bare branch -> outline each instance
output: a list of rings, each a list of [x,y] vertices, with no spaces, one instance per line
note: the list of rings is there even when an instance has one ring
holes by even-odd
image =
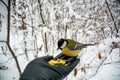
[[[0,66],[0,70],[7,70],[9,68],[5,66]]]
[[[8,47],[11,53],[14,58],[15,61],[20,75],[21,75],[22,72],[21,71],[18,60],[15,54],[10,46],[8,42],[7,43]]]
[[[1,40],[0,42],[6,42],[8,41],[3,41]]]
[[[95,72],[89,79],[95,76],[98,72],[100,68],[103,64],[107,58],[108,56],[105,56],[102,60],[102,61],[97,68],[97,70]],[[110,55],[113,50],[113,48],[112,48],[109,53],[109,55]]]
[[[42,21],[43,24],[45,24],[45,23],[42,12],[42,3],[41,5],[40,0],[38,0],[40,10],[40,14]]]
[[[8,0],[8,27],[7,31],[8,29],[7,33],[8,31],[7,36],[7,45],[11,53],[14,58],[15,61],[20,75],[21,75],[21,71],[18,60],[10,45],[10,12],[11,2],[12,1]]]
[[[113,21],[116,32],[118,33],[117,25],[116,24],[113,16],[108,3],[107,0],[105,0],[105,2],[107,6],[110,13],[110,15]]]
[[[68,25],[66,25],[65,28],[65,39],[67,37],[67,33]]]
[[[8,10],[8,7],[6,3],[2,0],[0,0],[6,7]]]
[[[47,36],[45,32],[42,36],[43,38],[44,45],[45,53],[49,52],[48,51],[47,44]]]
[[[101,66],[113,64],[120,64],[120,61],[117,61],[113,62],[103,63]],[[92,68],[97,68],[99,66],[86,66],[87,69]]]

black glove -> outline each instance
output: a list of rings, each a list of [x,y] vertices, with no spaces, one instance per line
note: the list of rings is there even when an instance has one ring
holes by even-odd
[[[34,60],[29,63],[23,73],[19,80],[61,80],[65,78],[74,68],[78,63],[79,61],[79,59],[75,58],[77,59],[72,60],[72,62],[67,66],[61,65],[53,66],[49,64],[48,63],[49,60],[54,58],[51,56],[43,56],[45,57],[41,57]]]

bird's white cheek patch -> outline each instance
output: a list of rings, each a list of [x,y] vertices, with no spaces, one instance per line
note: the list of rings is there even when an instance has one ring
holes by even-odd
[[[67,43],[65,40],[64,42],[60,48],[62,48],[66,47]]]

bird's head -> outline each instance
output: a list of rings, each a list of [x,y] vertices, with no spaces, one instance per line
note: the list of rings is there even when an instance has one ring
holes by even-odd
[[[61,50],[65,47],[67,46],[68,42],[68,41],[62,38],[63,39],[59,39],[58,42],[58,49],[62,49]]]

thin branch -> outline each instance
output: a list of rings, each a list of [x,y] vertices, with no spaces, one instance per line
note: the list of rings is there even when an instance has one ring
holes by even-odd
[[[18,67],[19,74],[21,77],[21,73],[22,73],[20,68],[18,60],[15,54],[10,46],[8,42],[7,41],[7,45],[12,55],[13,56],[16,63],[17,69]]]
[[[103,64],[104,63],[108,56],[107,56],[105,57],[104,57],[102,61],[97,68],[97,70],[95,72],[89,79],[95,76],[98,72],[100,68]],[[109,53],[109,56],[113,50],[113,48],[112,48]]]
[[[5,66],[0,66],[0,70],[7,70],[9,68]]]
[[[66,25],[65,28],[65,39],[67,37],[67,33],[68,25]]]
[[[47,36],[45,32],[43,35],[43,39],[45,52],[46,54],[48,52],[47,41]]]
[[[117,25],[116,24],[113,16],[108,3],[107,0],[105,0],[105,2],[107,6],[110,13],[110,15],[113,21],[116,32],[118,33]]]
[[[10,45],[10,10],[11,4],[11,0],[8,0],[8,7],[9,5],[8,10],[8,23],[7,36],[7,45],[12,55],[13,56],[16,63],[16,65],[18,69],[20,75],[21,75],[21,71],[18,60]]]
[[[0,42],[8,42],[6,41],[5,41],[1,40]]]
[[[40,14],[42,21],[43,24],[45,24],[45,23],[42,12],[42,3],[41,5],[40,0],[38,0],[40,10]]]
[[[100,66],[103,66],[113,64],[120,64],[120,61],[117,61],[113,62],[104,63]],[[98,66],[88,66],[86,67],[87,69],[92,68],[98,68]]]
[[[25,31],[23,36],[25,37],[23,37],[24,41],[24,45],[25,49],[24,47],[24,52],[26,56],[27,60],[29,60],[27,49],[27,45],[26,47],[27,43],[26,40],[25,40],[27,36]]]
[[[47,36],[45,32],[44,38],[45,42],[45,46],[46,52],[48,52],[47,43]]]
[[[114,64],[120,63],[120,61],[117,61],[113,62],[105,63],[102,65]]]
[[[2,0],[0,0],[6,7],[8,10],[8,7],[6,3]]]

